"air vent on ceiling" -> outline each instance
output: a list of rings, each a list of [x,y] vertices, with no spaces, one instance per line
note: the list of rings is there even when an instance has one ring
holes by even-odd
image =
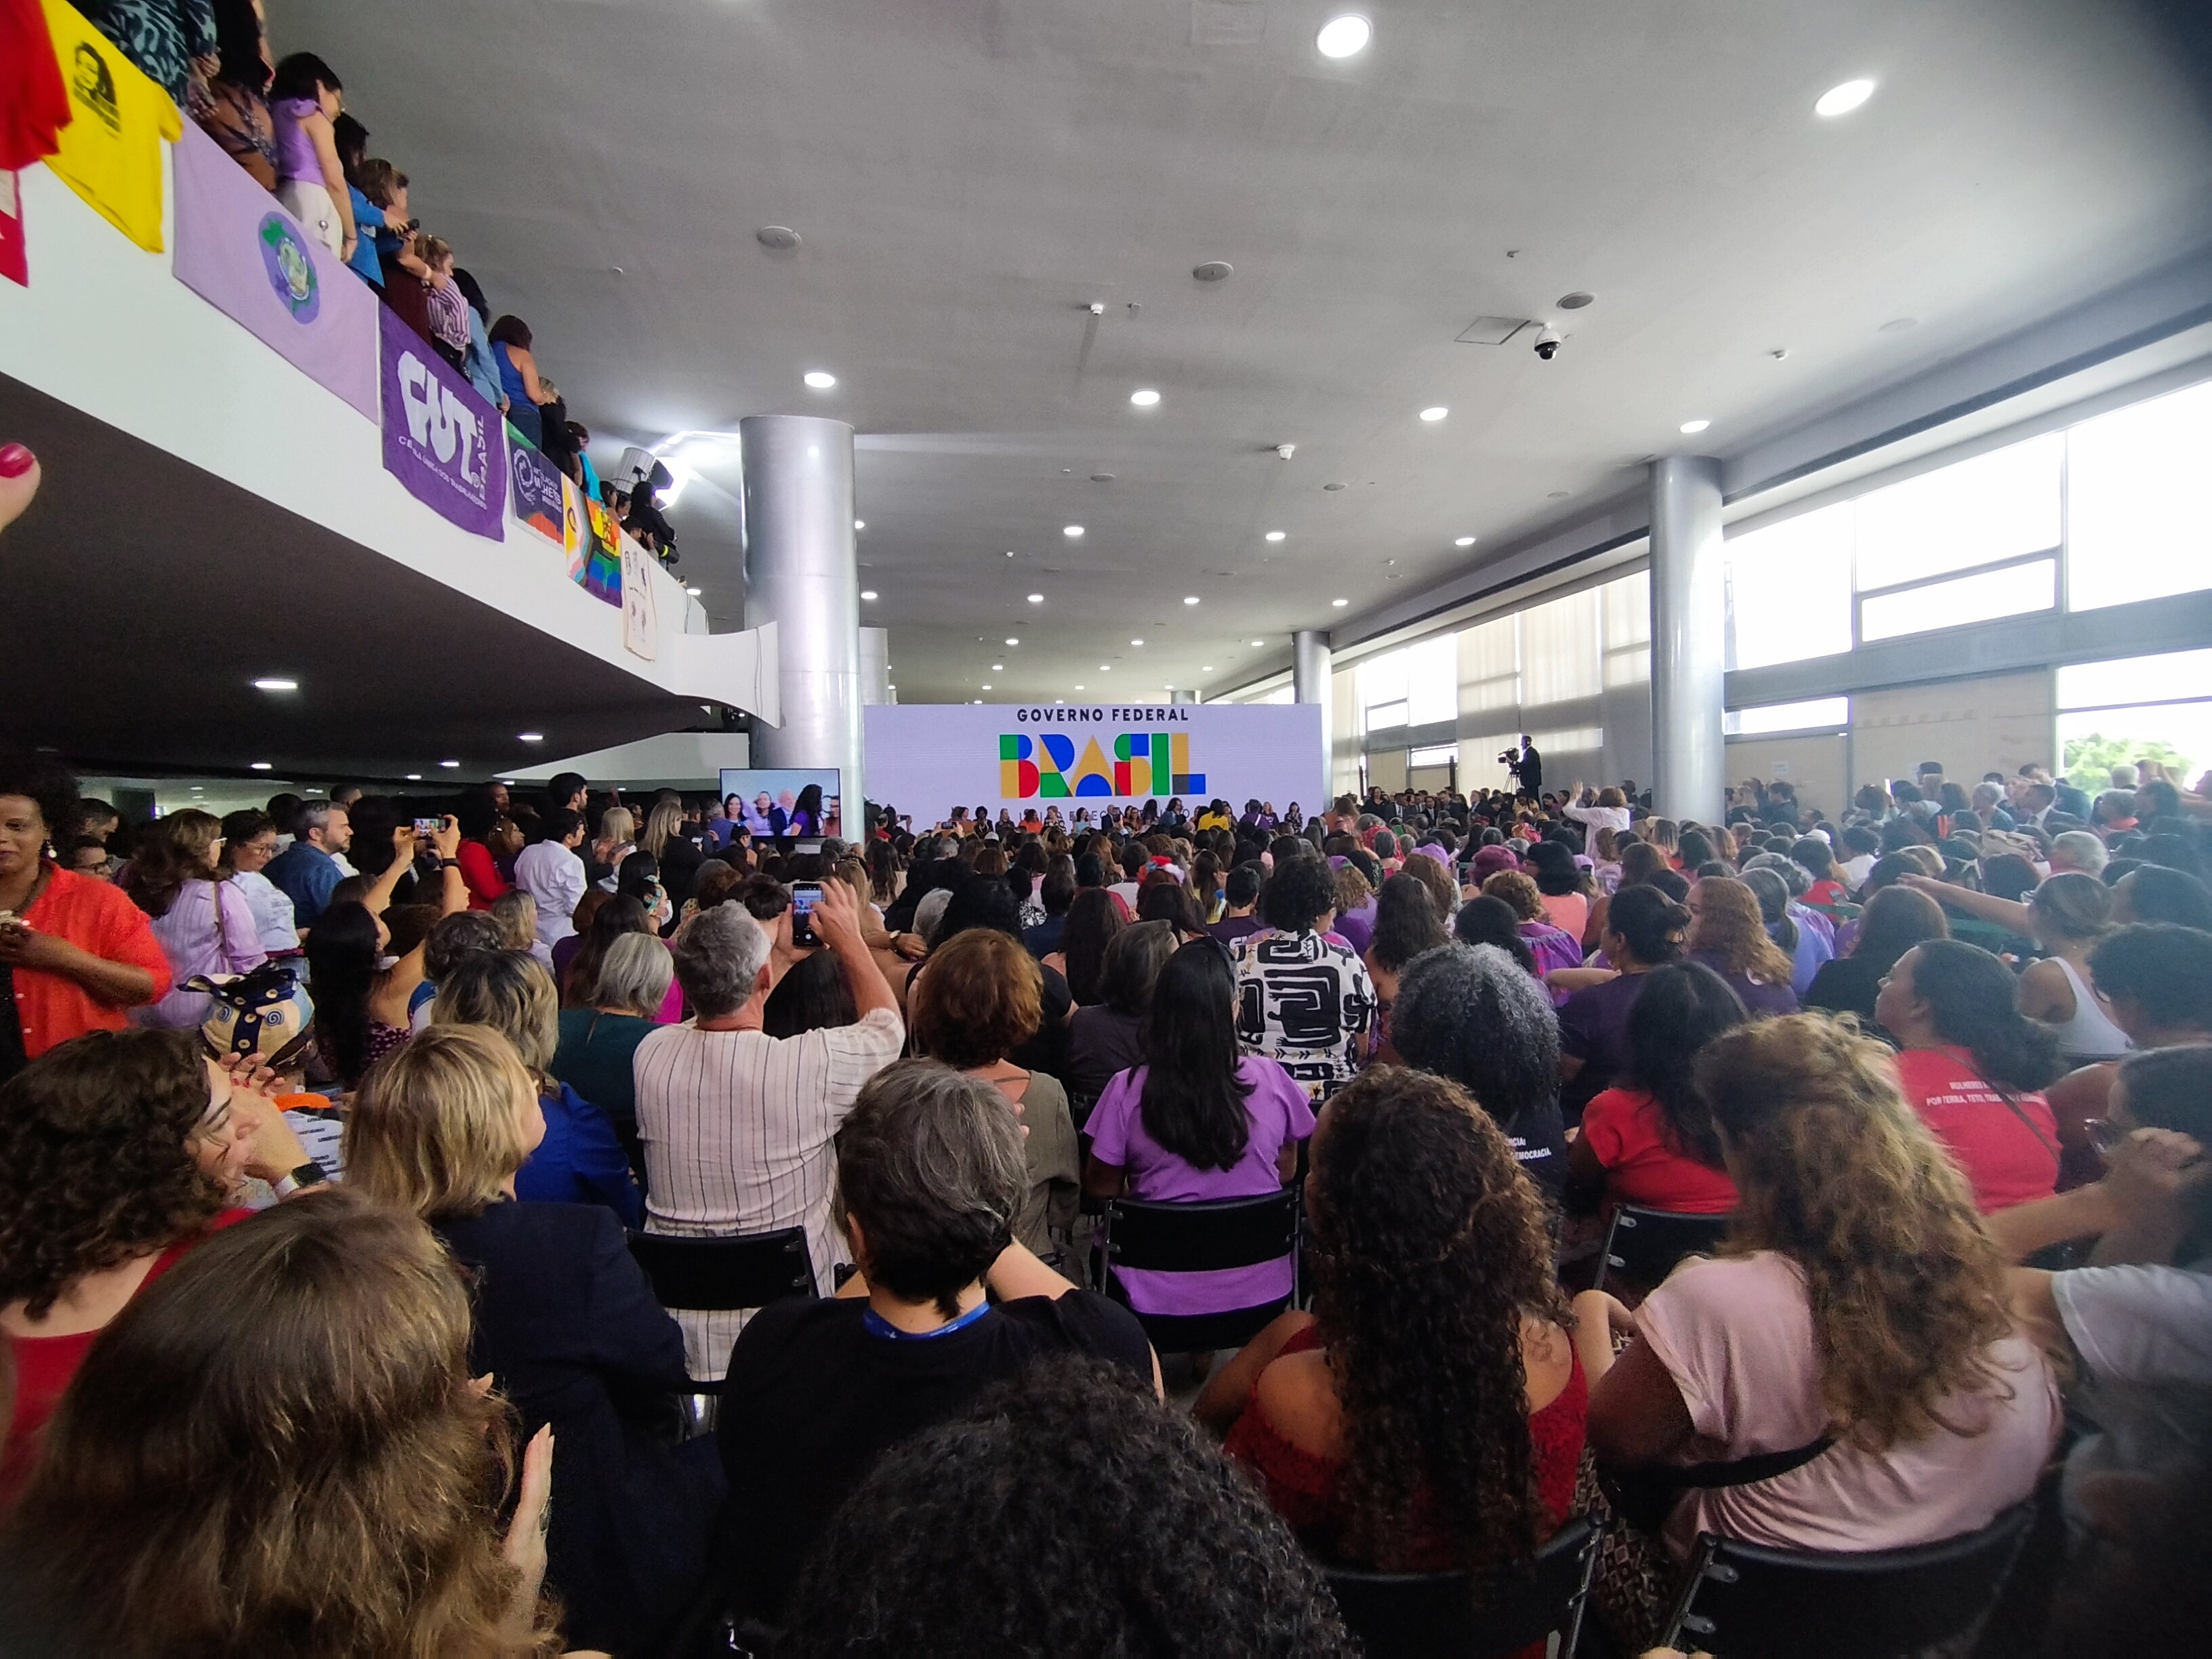
[[[1497,345],[1504,343],[1521,330],[1530,324],[1524,319],[1486,315],[1476,318],[1456,338],[1457,343]]]

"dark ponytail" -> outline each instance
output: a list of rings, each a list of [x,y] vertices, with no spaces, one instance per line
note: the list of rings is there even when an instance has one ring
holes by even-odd
[[[1911,977],[1913,993],[1930,1006],[1936,1034],[1942,1041],[1967,1048],[1981,1075],[2001,1088],[2032,1092],[2044,1088],[2062,1073],[2057,1039],[2052,1030],[2020,1014],[2015,1005],[2016,982],[2011,971],[1993,954],[1960,940],[1931,939],[1918,945]]]
[[[1656,968],[1679,960],[1684,952],[1682,941],[1692,921],[1690,911],[1656,887],[1648,884],[1617,890],[1607,911],[1607,930],[1620,936],[1639,963]]]

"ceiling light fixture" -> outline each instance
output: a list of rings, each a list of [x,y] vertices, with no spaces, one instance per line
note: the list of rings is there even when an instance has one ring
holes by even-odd
[[[1683,422],[1679,429],[1683,434],[1693,434],[1703,432],[1709,428],[1711,422],[1708,419],[1699,418]]]
[[[1080,691],[1085,689],[1082,684],[1079,683],[1074,685],[1073,689]]]
[[[533,732],[526,732],[518,734],[518,739],[522,742],[533,744],[544,741],[544,733]]]
[[[1132,647],[1141,647],[1146,643],[1142,638],[1132,638],[1130,643]]]
[[[1333,607],[1340,608],[1348,606],[1349,601],[1347,598],[1335,598],[1331,601]]]
[[[688,595],[694,597],[699,597],[702,591],[697,586],[687,586],[684,590]]]
[[[1161,400],[1161,394],[1156,389],[1140,388],[1132,392],[1129,401],[1133,405],[1147,408],[1156,406]]]
[[[824,371],[817,370],[806,372],[802,377],[805,386],[816,390],[826,390],[835,387],[837,383],[836,375]]]
[[[1209,673],[1213,672],[1213,665],[1202,665],[1200,672]]]
[[[1027,596],[1027,602],[1032,605],[1040,605],[1043,602],[1044,597],[1042,593],[1031,593]]]
[[[875,601],[878,596],[875,590],[862,590],[859,597],[864,601]]]
[[[258,761],[250,763],[250,769],[259,771],[268,771],[273,769],[273,763],[264,761]]]
[[[1020,641],[1015,636],[1007,636],[1005,641],[1006,644],[1010,647],[1018,646]]]
[[[457,769],[462,763],[457,759],[445,759],[439,763],[441,769]]]
[[[416,773],[404,775],[404,781],[422,781],[422,775]]]
[[[1063,535],[1070,538],[1079,538],[1085,534],[1085,527],[1079,524],[1073,524],[1063,527]]]
[[[1197,605],[1200,601],[1199,596],[1188,595],[1183,598],[1182,603],[1187,606]]]
[[[1366,48],[1372,39],[1372,23],[1362,15],[1348,13],[1332,18],[1322,26],[1316,37],[1316,49],[1326,58],[1342,59],[1355,56]]]
[[[1279,543],[1286,539],[1286,532],[1279,531],[1267,532],[1264,538],[1269,543]]]
[[[292,678],[258,678],[252,682],[254,688],[266,692],[290,692],[298,690],[298,683]]]
[[[985,690],[989,690],[994,688],[990,683],[982,683],[979,688]]]
[[[866,526],[865,520],[855,519],[854,525],[854,528],[855,532],[866,531]]]
[[[1255,647],[1260,647],[1264,646],[1265,642],[1264,640],[1255,639],[1250,641],[1251,645]]]
[[[1455,545],[1462,548],[1468,547],[1474,544],[1478,538],[1472,535],[1458,537],[1455,540]]]
[[[1111,672],[1110,666],[1107,665],[1100,665],[1098,667],[1098,672]]]
[[[1867,102],[1873,94],[1876,84],[1872,79],[1860,78],[1844,82],[1831,88],[1817,100],[1814,106],[1815,114],[1826,118],[1835,118],[1856,110]]]
[[[1443,420],[1449,412],[1448,407],[1438,405],[1425,408],[1419,411],[1419,419],[1431,423]]]
[[[992,672],[1004,672],[1005,665],[1001,663],[995,663],[991,665]]]

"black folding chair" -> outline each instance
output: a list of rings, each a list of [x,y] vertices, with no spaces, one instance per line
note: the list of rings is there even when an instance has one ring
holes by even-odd
[[[1106,1293],[1126,1304],[1127,1298],[1116,1269],[1176,1273],[1203,1272],[1252,1266],[1290,1257],[1293,1288],[1288,1296],[1264,1304],[1208,1316],[1166,1316],[1136,1313],[1155,1349],[1165,1353],[1238,1348],[1286,1309],[1296,1304],[1300,1218],[1299,1194],[1293,1187],[1257,1197],[1177,1203],[1116,1198],[1107,1204],[1101,1230]]]
[[[704,1237],[644,1233],[629,1235],[630,1252],[645,1273],[660,1304],[668,1310],[707,1312],[754,1310],[787,1297],[813,1298],[817,1295],[804,1229],[793,1227],[758,1234]],[[723,1388],[721,1381],[694,1379],[689,1384],[695,1395],[718,1395]]]
[[[1794,1659],[1899,1659],[1971,1632],[1992,1608],[2034,1520],[2034,1504],[2030,1501],[2010,1508],[1984,1529],[1917,1547],[1865,1553],[1789,1553],[1702,1534],[1661,1645],[1705,1650],[1726,1659],[1770,1655]]]
[[[1729,1214],[1695,1214],[1662,1211],[1624,1204],[1616,1209],[1607,1232],[1593,1287],[1603,1289],[1608,1274],[1616,1273],[1641,1291],[1655,1289],[1686,1255],[1713,1250],[1723,1237],[1731,1221]]]
[[[1590,1517],[1573,1519],[1522,1566],[1476,1576],[1466,1572],[1383,1573],[1329,1568],[1324,1573],[1348,1628],[1374,1659],[1419,1655],[1426,1659],[1498,1659],[1560,1634],[1557,1659],[1572,1659],[1596,1562],[1602,1527]]]

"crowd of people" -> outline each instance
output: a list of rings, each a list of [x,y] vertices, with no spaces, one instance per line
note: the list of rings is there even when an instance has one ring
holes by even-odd
[[[0,1324],[11,1382],[0,1477],[0,1597],[93,1651],[672,1651],[705,1607],[763,1651],[923,1651],[957,1607],[989,1647],[1162,1651],[1152,1600],[1239,1652],[1348,1651],[1322,1570],[1503,1568],[1586,1512],[1613,1521],[1595,1601],[1607,1640],[1645,1644],[1701,1531],[1785,1549],[1866,1551],[1931,1542],[1990,1526],[2065,1466],[2052,1627],[2166,1545],[2113,1527],[2114,1487],[2202,1477],[2212,1373],[2212,912],[2200,795],[2146,786],[2125,817],[2069,819],[2050,782],[2025,773],[1986,800],[1930,779],[1827,818],[1776,786],[1746,785],[1710,824],[1657,817],[1633,788],[1338,799],[1310,818],[1218,802],[1014,818],[961,811],[918,834],[895,806],[865,806],[858,841],[760,836],[711,799],[595,792],[582,776],[416,799],[337,787],[217,817],[189,807],[130,825],[49,760],[0,765],[0,959],[17,1015],[0,1037]],[[1300,1253],[1235,1267],[1119,1269],[1099,1239],[1110,1206],[1259,1199],[1301,1194]],[[751,1310],[665,1305],[629,1240],[752,1236],[795,1229],[816,1294]],[[1620,1204],[1726,1218],[1723,1243],[1652,1285],[1589,1284],[1601,1227]],[[1241,1351],[1175,1352],[1175,1322],[1252,1314]],[[1757,1478],[1669,1486],[1683,1467],[1745,1461]],[[1152,1500],[1174,1503],[1174,1528],[1126,1522]],[[715,1390],[711,1433],[677,1402]],[[1613,1480],[1658,1484],[1643,1514]]]

